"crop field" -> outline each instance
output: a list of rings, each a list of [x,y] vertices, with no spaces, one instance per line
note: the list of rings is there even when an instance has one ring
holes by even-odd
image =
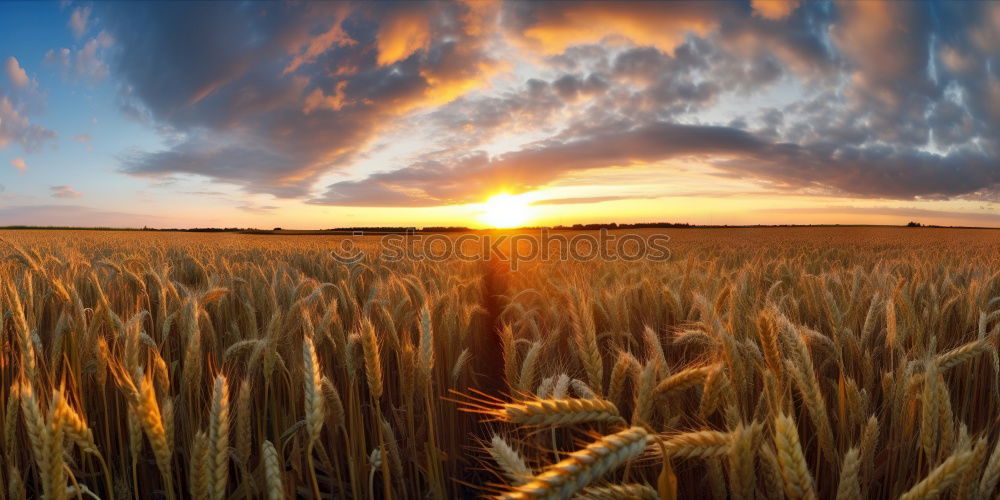
[[[383,259],[376,236],[357,242],[365,257],[348,263],[331,254],[341,237],[77,231],[0,231],[0,498],[472,498],[486,496],[509,498],[996,498],[1000,476],[1000,231],[926,228],[826,227],[669,230],[669,261],[527,261],[514,270],[495,259]]]

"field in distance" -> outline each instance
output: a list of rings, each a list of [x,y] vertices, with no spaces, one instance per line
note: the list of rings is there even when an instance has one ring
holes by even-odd
[[[727,497],[800,498],[995,497],[1000,476],[1000,356],[1000,230],[867,227],[648,229],[610,232],[644,240],[665,234],[668,259],[525,259],[517,269],[497,259],[386,259],[381,237],[26,230],[0,231],[0,498],[95,496],[101,498],[454,498],[479,496],[617,498]],[[361,257],[344,260],[345,239]]]

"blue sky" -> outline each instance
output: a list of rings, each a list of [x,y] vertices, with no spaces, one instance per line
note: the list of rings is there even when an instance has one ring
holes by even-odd
[[[997,3],[815,2],[757,0],[744,2],[540,3],[499,2],[399,3],[0,3],[0,224],[306,227],[361,225],[489,225],[490,197],[505,193],[533,223],[680,221],[699,223],[903,223],[911,219],[940,224],[1000,226],[1000,7]]]

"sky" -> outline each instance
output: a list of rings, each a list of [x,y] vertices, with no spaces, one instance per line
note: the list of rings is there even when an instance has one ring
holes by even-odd
[[[1000,227],[1000,3],[753,0],[741,2],[361,2],[0,3],[0,225],[311,228],[366,226],[490,225],[668,221],[701,224],[904,224],[911,220],[932,224]]]

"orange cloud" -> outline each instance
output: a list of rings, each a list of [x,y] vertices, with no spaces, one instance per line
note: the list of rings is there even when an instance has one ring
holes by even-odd
[[[357,43],[342,29],[342,23],[349,13],[346,4],[338,4],[339,8],[329,29],[321,35],[311,38],[308,42],[296,48],[297,53],[283,71],[283,74],[293,72],[303,64],[314,62],[318,56],[335,46],[352,45]]]
[[[338,110],[342,108],[345,102],[345,96],[344,91],[348,82],[346,80],[338,83],[334,95],[327,95],[319,88],[314,89],[305,99],[303,113],[308,114],[317,109]]]
[[[766,19],[773,20],[780,20],[790,15],[799,5],[799,0],[752,0],[751,5],[755,14]]]
[[[718,13],[714,6],[678,3],[639,2],[625,6],[619,3],[561,3],[541,4],[532,14],[528,26],[520,28],[520,34],[539,50],[547,54],[558,54],[573,45],[596,42],[606,37],[621,36],[641,45],[650,45],[672,54],[674,48],[683,42],[688,33],[706,34],[718,24]]]
[[[23,158],[18,157],[11,160],[11,165],[15,168],[23,172],[27,170],[27,164]]]
[[[429,45],[431,37],[430,23],[426,13],[418,10],[401,10],[392,13],[380,26],[376,38],[376,42],[378,53],[378,64],[383,65],[391,64],[407,58],[418,50],[424,49]]]
[[[460,3],[464,5],[467,10],[460,18],[463,25],[465,34],[474,37],[481,36],[492,30],[496,20],[501,4],[500,0],[461,0]]]

